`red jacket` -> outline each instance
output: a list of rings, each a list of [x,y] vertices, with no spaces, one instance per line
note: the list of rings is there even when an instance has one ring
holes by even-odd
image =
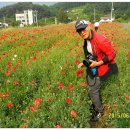
[[[103,60],[104,64],[102,64],[102,65],[98,67],[98,75],[101,76],[105,75],[107,73],[108,69],[108,65],[110,64],[114,64],[116,63],[114,58],[115,58],[116,55],[114,50],[109,39],[106,37],[102,35],[98,34],[95,32],[93,33],[93,37],[90,41],[92,48],[93,54],[96,56],[97,60],[98,61]]]

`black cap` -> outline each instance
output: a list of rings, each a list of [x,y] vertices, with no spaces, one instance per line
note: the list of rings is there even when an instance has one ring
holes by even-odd
[[[79,20],[76,22],[75,29],[76,27],[76,32],[78,32],[85,29],[88,25],[86,21],[84,20]]]

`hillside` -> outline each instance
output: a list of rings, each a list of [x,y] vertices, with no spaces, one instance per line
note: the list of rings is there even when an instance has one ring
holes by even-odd
[[[5,17],[12,18],[10,17],[14,18],[15,17],[15,13],[19,13],[23,12],[23,10],[31,9],[36,10],[38,10],[39,14],[38,12],[38,18],[40,19],[44,17],[51,17],[51,13],[49,7],[45,5],[38,5],[34,4],[31,2],[21,2],[17,3],[13,5],[7,6],[0,9],[0,18],[3,18],[3,15]]]
[[[63,3],[56,3],[55,5],[51,6],[51,7],[59,9],[62,8],[67,11],[69,11],[69,17],[74,18],[88,18],[90,20],[92,19],[94,11],[94,7],[95,9],[95,16],[98,20],[100,17],[101,16],[106,15],[110,15],[111,11],[111,7],[112,3],[110,2],[67,2],[69,3],[65,2],[61,2]],[[113,5],[114,5],[114,9],[113,13],[116,19],[121,18],[125,19],[129,19],[130,17],[130,2],[114,2]]]
[[[100,20],[100,17],[105,15],[109,15],[110,17],[111,11],[111,2],[60,2],[50,6],[44,5],[37,5],[31,2],[20,2],[6,7],[0,8],[0,21],[3,21],[3,17],[8,18],[13,18],[15,22],[15,13],[19,13],[23,12],[23,10],[29,9],[38,10],[38,20],[40,20],[46,18],[58,17],[58,15],[62,13],[60,12],[61,8],[63,13],[64,10],[63,16],[64,18],[64,15],[67,15],[69,19],[69,21],[73,21],[77,19],[78,18],[82,19],[80,18],[88,19],[89,21],[93,21],[94,17],[94,8],[95,10],[95,16],[96,20]],[[113,17],[114,15],[116,19],[124,20],[127,20],[127,22],[130,18],[130,2],[113,2],[114,6]],[[54,19],[53,20],[54,22]],[[42,22],[43,24],[43,21]]]

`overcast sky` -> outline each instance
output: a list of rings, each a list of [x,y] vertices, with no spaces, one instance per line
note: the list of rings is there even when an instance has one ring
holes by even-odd
[[[0,2],[0,7],[3,7],[9,5],[16,3],[14,2]]]

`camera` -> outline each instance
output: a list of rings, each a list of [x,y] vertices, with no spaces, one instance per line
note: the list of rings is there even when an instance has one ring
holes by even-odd
[[[83,64],[87,67],[89,74],[93,75],[91,76],[96,76],[97,74],[97,68],[96,67],[94,68],[89,67],[91,63],[90,59],[91,60],[96,61],[96,59],[92,54],[88,54],[85,60],[83,60]]]
[[[90,60],[94,60],[95,61],[96,60],[94,56],[92,54],[88,54],[85,60],[83,60],[83,64],[87,67],[89,67],[91,63]]]

